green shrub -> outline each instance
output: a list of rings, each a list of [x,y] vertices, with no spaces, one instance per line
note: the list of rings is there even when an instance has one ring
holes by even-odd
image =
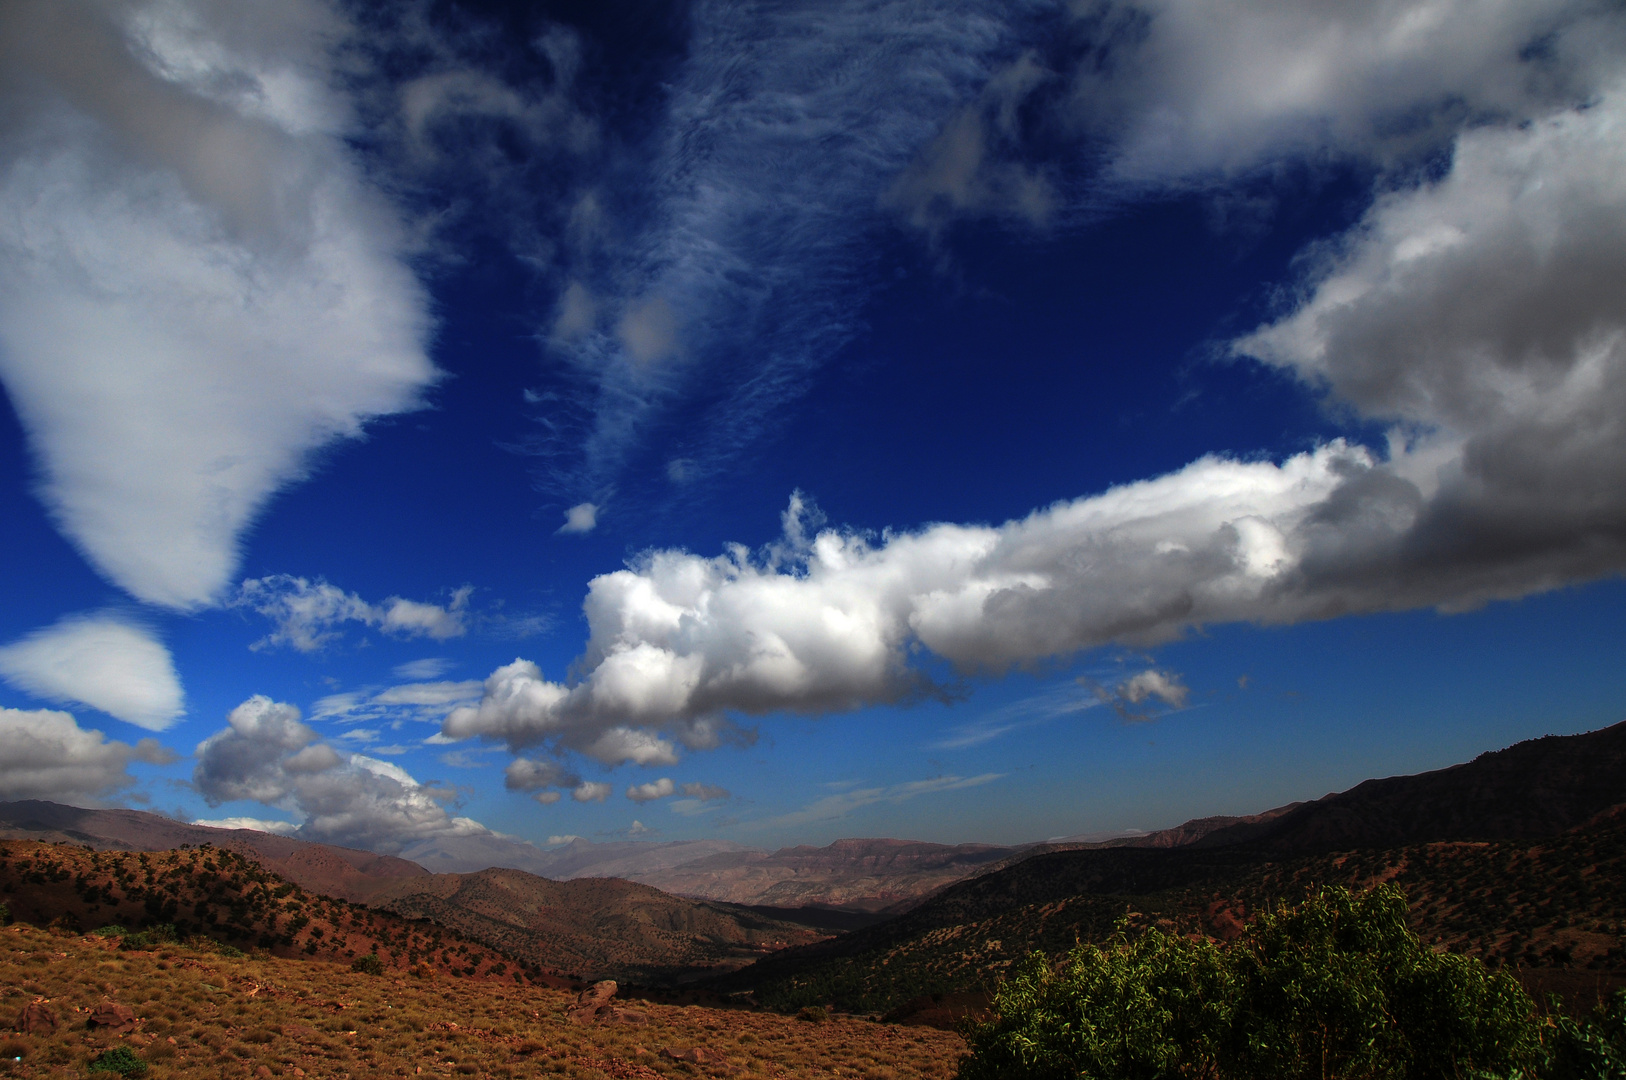
[[[108,937],[122,937],[130,932],[125,927],[115,924],[110,924],[92,931],[93,936]]]
[[[1362,894],[1335,887],[1256,919],[1226,948],[1153,929],[1132,936],[1123,922],[1105,945],[1079,945],[1056,968],[1038,952],[1021,962],[995,993],[992,1019],[966,1028],[970,1054],[961,1061],[960,1080],[1095,1078],[1121,1080],[1185,1077],[1221,1080],[1282,1080],[1399,1077],[1415,1080],[1529,1073],[1543,1053],[1533,1002],[1509,975],[1491,973],[1476,959],[1427,951],[1407,926],[1405,896],[1391,885]]]
[[[352,964],[352,971],[375,976],[383,976],[385,969],[383,963],[375,953],[370,953],[356,958]]]
[[[127,1046],[121,1045],[104,1051],[88,1065],[91,1072],[112,1072],[127,1077],[137,1077],[145,1075],[149,1065]]]

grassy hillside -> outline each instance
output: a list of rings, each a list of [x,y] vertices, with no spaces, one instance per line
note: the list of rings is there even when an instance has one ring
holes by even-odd
[[[255,955],[229,958],[212,948],[170,944],[146,951],[119,951],[108,938],[56,935],[22,924],[0,929],[0,1024],[8,1031],[26,1005],[40,999],[59,1021],[55,1031],[0,1036],[0,1076],[85,1076],[92,1062],[111,1051],[150,1070],[145,1075],[166,1080],[213,1080],[256,1077],[557,1077],[581,1080],[688,1080],[704,1074],[765,1078],[848,1077],[866,1080],[948,1080],[964,1046],[955,1034],[842,1019],[813,1024],[771,1014],[637,1003],[649,1019],[645,1026],[588,1027],[571,1024],[563,1016],[575,997],[567,991],[499,980],[379,977],[352,972],[346,964]],[[87,1013],[107,999],[131,1008],[139,1023],[123,1034],[86,1027]],[[701,1069],[662,1054],[685,1055],[698,1048],[714,1053],[721,1062]]]

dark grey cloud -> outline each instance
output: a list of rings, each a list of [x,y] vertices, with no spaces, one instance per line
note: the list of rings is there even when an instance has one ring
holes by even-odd
[[[61,711],[0,709],[0,800],[43,799],[81,806],[96,806],[119,800],[135,782],[128,770],[130,763],[166,764],[175,760],[175,755],[148,737],[133,745],[105,738],[101,731],[82,729],[72,715]]]

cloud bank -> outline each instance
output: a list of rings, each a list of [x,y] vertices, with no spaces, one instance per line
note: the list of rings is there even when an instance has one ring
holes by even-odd
[[[183,691],[168,650],[146,628],[114,615],[72,616],[0,649],[0,677],[17,687],[49,701],[81,703],[134,725],[161,732],[183,716]]]
[[[422,784],[394,764],[336,750],[301,720],[298,708],[256,694],[230,712],[227,727],[199,744],[193,781],[211,806],[242,800],[257,802],[302,816],[296,835],[307,839],[393,854],[420,841],[492,836],[491,831],[472,819],[453,816],[447,808],[455,792]]]
[[[71,714],[49,710],[26,711],[0,708],[0,800],[42,799],[80,806],[99,806],[114,800],[135,781],[127,770],[132,761],[165,765],[176,757],[149,737],[133,745],[106,739],[101,731],[81,729]]]
[[[436,374],[423,349],[430,327],[425,294],[404,261],[405,239],[389,208],[369,187],[344,140],[349,116],[333,86],[333,50],[348,28],[326,3],[303,0],[275,5],[21,0],[0,10],[0,373],[42,469],[39,493],[62,531],[103,575],[141,600],[185,611],[220,599],[237,564],[239,538],[274,491],[304,476],[311,453],[336,439],[359,437],[368,419],[417,407]]]

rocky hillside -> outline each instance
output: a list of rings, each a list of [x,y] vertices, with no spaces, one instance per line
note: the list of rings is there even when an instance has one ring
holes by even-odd
[[[736,903],[791,908],[818,905],[860,911],[879,911],[910,903],[952,883],[982,872],[1015,852],[1014,848],[972,844],[954,846],[893,839],[842,839],[824,847],[798,846],[767,853],[746,851],[724,853],[641,875],[636,879],[671,893]]]
[[[1626,984],[1626,775],[1620,756],[1626,725],[1584,735],[1531,741],[1440,772],[1375,781],[1262,820],[1213,831],[1182,847],[1098,848],[1043,853],[946,889],[907,914],[835,940],[771,956],[716,984],[721,991],[752,991],[760,1001],[784,1007],[823,1001],[869,1010],[893,1008],[912,998],[986,987],[1016,958],[1035,948],[1059,954],[1077,940],[1098,940],[1128,913],[1224,939],[1254,910],[1328,882],[1359,887],[1394,879],[1410,894],[1415,929],[1427,939],[1496,962],[1599,986]]]
[[[772,950],[824,939],[829,934],[731,905],[697,902],[670,896],[651,887],[617,879],[591,877],[560,883],[515,870],[490,869],[472,874],[443,874],[404,880],[375,897],[375,903],[406,916],[433,920],[517,957],[589,979],[608,978],[665,983],[742,966]]]
[[[428,871],[411,861],[387,855],[321,844],[245,829],[224,829],[190,824],[149,812],[124,809],[85,809],[37,800],[0,803],[0,838],[66,843],[107,851],[155,851],[205,845],[249,856],[269,870],[309,891],[361,903],[395,879],[426,876]]]
[[[469,978],[494,978],[524,983],[541,979],[544,973],[451,930],[312,893],[237,852],[208,846],[149,852],[104,852],[72,845],[0,840],[0,897],[13,919],[72,935],[100,930],[115,944],[141,932],[154,939],[201,937],[238,950],[258,949],[277,956],[320,959],[349,965],[359,956],[376,955],[384,967]]]

